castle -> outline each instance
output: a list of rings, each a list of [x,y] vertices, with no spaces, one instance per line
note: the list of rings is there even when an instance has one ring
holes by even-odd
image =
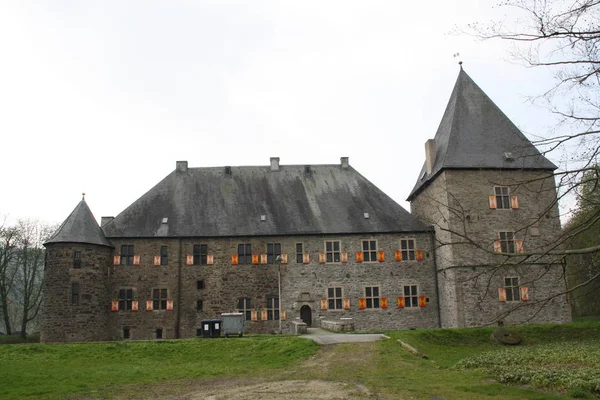
[[[557,167],[546,159],[461,68],[448,104],[434,139],[426,141],[424,166],[409,197],[411,214],[352,168],[346,156],[337,165],[280,165],[278,158],[271,158],[269,166],[192,168],[184,161],[177,161],[175,170],[114,218],[103,216],[100,227],[83,199],[47,243],[42,332],[42,342],[102,341],[116,338],[135,339],[185,338],[199,335],[201,321],[235,310],[244,314],[247,332],[274,332],[281,323],[284,332],[290,332],[297,320],[316,327],[327,321],[352,321],[356,330],[481,326],[502,319],[507,323],[570,322],[562,265],[548,256],[531,257],[552,248],[560,229],[553,172]]]

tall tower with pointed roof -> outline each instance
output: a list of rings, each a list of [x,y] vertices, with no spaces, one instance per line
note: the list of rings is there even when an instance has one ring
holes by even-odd
[[[549,258],[532,257],[533,263],[518,253],[542,253],[553,246],[560,229],[555,185],[553,172],[557,167],[543,155],[536,148],[465,72],[461,67],[458,77],[435,137],[425,143],[426,159],[415,185],[408,198],[413,214],[434,226],[438,247],[436,251],[441,321],[443,327],[477,326],[502,319],[509,323],[536,322],[564,322],[571,319],[565,295],[559,295],[565,288],[562,266]],[[555,296],[549,303],[536,301]],[[509,256],[495,253],[515,253]]]
[[[113,247],[100,228],[83,198],[73,211],[49,240],[45,244],[47,252],[44,286],[44,306],[41,342],[50,342],[100,341],[109,339],[108,319],[109,317],[108,270],[113,252]]]

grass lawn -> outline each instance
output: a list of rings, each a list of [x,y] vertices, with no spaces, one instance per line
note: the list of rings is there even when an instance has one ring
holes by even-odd
[[[521,326],[513,328],[525,339],[520,346],[504,346],[491,342],[490,335],[495,328],[418,330],[386,332],[392,340],[367,343],[353,343],[319,347],[311,341],[294,337],[258,336],[230,339],[197,339],[170,341],[48,345],[24,344],[0,346],[0,398],[61,398],[78,396],[102,398],[149,397],[158,393],[188,393],[195,383],[231,380],[237,383],[252,379],[263,382],[285,380],[307,380],[316,379],[365,386],[369,391],[364,398],[399,399],[520,399],[593,398],[600,395],[600,320],[562,325]],[[407,342],[430,357],[424,360],[410,353],[399,344],[397,339]]]

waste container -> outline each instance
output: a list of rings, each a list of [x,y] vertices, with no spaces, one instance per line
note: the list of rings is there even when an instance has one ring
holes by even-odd
[[[212,319],[211,321],[210,319],[212,329],[211,336],[213,338],[217,338],[221,336],[221,333],[223,322],[221,319]]]
[[[225,337],[229,337],[229,335],[236,335],[242,338],[244,327],[245,319],[243,313],[222,313],[221,315],[223,323],[222,326],[222,330]]]
[[[212,324],[211,320],[201,320],[201,337],[204,338],[211,338],[212,336]]]

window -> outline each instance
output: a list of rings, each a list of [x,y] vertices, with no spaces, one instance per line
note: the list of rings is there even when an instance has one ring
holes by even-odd
[[[414,260],[416,259],[415,254],[415,240],[413,239],[401,239],[400,242],[401,246],[402,258],[403,261],[409,261]]]
[[[134,245],[122,245],[121,247],[120,260],[120,264],[123,265],[133,265],[134,251]]]
[[[342,300],[342,288],[340,287],[330,287],[327,294],[328,300],[328,309],[343,309]]]
[[[379,308],[380,306],[380,298],[379,287],[365,287],[366,308]]]
[[[168,262],[168,247],[166,246],[161,246],[160,255],[160,264],[162,265],[166,265]]]
[[[161,328],[157,328],[155,332],[156,338],[157,339],[163,339],[163,329]]]
[[[499,232],[499,235],[501,252],[508,253],[515,253],[515,247],[514,232],[507,231],[505,232]]]
[[[197,289],[200,290],[204,289],[205,287],[205,285],[204,280],[198,280],[197,283]]]
[[[506,277],[505,280],[506,300],[510,302],[511,301],[520,301],[520,296],[519,277]]]
[[[336,262],[340,262],[340,241],[326,241],[325,244],[326,262],[329,263]]]
[[[279,320],[279,299],[276,297],[268,297],[267,300],[267,319],[270,320]]]
[[[73,268],[79,269],[82,266],[82,262],[81,251],[74,251],[73,254]]]
[[[197,337],[201,337],[202,335],[202,330],[201,328],[197,328],[196,331],[196,335]]]
[[[268,243],[267,246],[267,262],[268,264],[272,264],[274,263],[277,256],[281,254],[281,244],[279,243]]]
[[[153,302],[153,309],[156,310],[166,310],[167,306],[167,298],[168,296],[167,289],[153,289],[153,296],[152,294]]]
[[[238,244],[238,264],[251,264],[252,262],[252,253],[251,244]]]
[[[196,305],[196,310],[199,311],[203,311],[203,300],[197,300]]]
[[[129,339],[131,338],[130,329],[128,328],[123,328],[123,339]]]
[[[509,188],[507,187],[495,187],[494,190],[495,190],[496,202],[496,208],[499,209],[511,209],[511,205],[509,193]]]
[[[238,301],[237,307],[238,311],[244,314],[245,316],[245,320],[251,320],[251,309],[252,307],[250,298],[239,298]]]
[[[373,262],[377,261],[377,242],[374,240],[363,240],[362,242],[363,260],[365,262]]]
[[[207,255],[208,253],[206,244],[202,244],[198,245],[194,245],[193,248],[193,264],[196,265],[206,265],[207,263]]]
[[[403,287],[403,291],[405,303],[405,307],[417,307],[419,306],[418,289],[417,285],[406,285],[404,286]]]
[[[303,253],[304,255],[303,247],[303,243],[296,243],[296,263],[301,264],[303,263]]]
[[[71,304],[74,305],[78,305],[79,303],[80,289],[79,283],[75,283],[74,281],[71,286]]]
[[[132,308],[133,293],[133,289],[120,289],[119,292],[119,296],[118,303],[119,311],[131,310]]]

